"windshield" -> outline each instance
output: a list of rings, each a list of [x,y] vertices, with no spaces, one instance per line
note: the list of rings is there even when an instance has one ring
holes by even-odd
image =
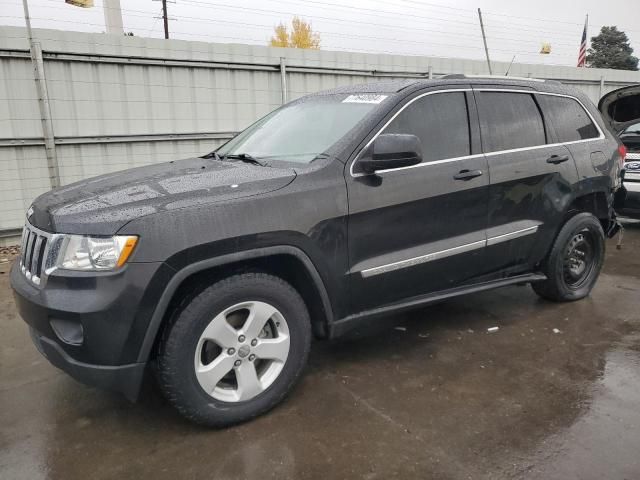
[[[308,163],[326,151],[346,134],[369,112],[385,99],[385,95],[372,94],[358,95],[342,94],[310,97],[302,101],[287,105],[271,113],[248,128],[217,150],[217,154],[221,157],[244,154],[255,159],[270,159],[301,163]]]

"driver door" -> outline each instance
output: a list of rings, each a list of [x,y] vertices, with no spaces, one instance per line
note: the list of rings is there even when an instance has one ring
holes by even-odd
[[[356,158],[346,177],[349,199],[348,235],[352,307],[355,312],[371,309],[432,292],[449,289],[470,281],[484,272],[489,178],[486,158],[480,152],[478,127],[475,106],[469,88],[420,93],[409,99],[378,133],[414,134],[421,140],[423,160],[420,164],[369,174],[359,171]]]

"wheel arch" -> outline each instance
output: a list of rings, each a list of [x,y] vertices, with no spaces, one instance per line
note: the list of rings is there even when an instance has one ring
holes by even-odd
[[[313,262],[300,248],[288,245],[280,245],[260,248],[237,252],[195,262],[177,271],[167,284],[158,301],[148,325],[138,356],[138,362],[147,362],[151,356],[162,328],[177,298],[188,291],[209,285],[218,278],[228,274],[229,270],[236,271],[258,270],[278,276],[292,285],[300,293],[308,307],[314,334],[318,337],[327,337],[328,327],[334,317],[332,304],[323,280]]]
[[[607,195],[604,191],[593,191],[588,193],[575,197],[567,209],[567,217],[583,212],[591,213],[599,219],[603,224],[606,232],[606,224],[610,220],[611,208]]]

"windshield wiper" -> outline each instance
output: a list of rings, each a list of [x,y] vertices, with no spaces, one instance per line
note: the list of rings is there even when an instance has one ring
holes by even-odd
[[[262,166],[269,166],[266,162],[261,161],[247,153],[241,153],[239,154],[227,154],[222,157],[223,160],[230,159],[235,159],[240,160],[244,162]]]
[[[209,158],[213,158],[218,161],[222,161],[222,159],[218,153],[216,152],[218,151],[213,151],[201,157],[202,158],[208,159]]]

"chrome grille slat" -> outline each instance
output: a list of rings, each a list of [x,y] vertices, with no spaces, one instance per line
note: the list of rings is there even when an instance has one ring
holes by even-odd
[[[47,248],[48,242],[47,237],[42,236],[41,238],[42,240],[39,253],[38,258],[36,269],[36,273],[38,277],[42,277],[41,276],[43,269],[45,258],[45,253]]]
[[[51,234],[38,229],[27,222],[24,227],[21,245],[20,268],[25,277],[37,286],[42,286],[43,282],[47,275],[47,264],[49,252],[55,234]]]
[[[36,237],[32,251],[30,267],[30,271],[32,274],[37,276],[37,264],[40,254],[40,250],[42,243],[44,237],[36,236]]]
[[[25,228],[23,230],[21,243],[20,258],[21,258],[20,263],[21,266],[24,265],[25,256],[26,248],[26,244],[30,231]]]
[[[26,247],[23,264],[23,268],[24,268],[28,278],[30,278],[30,272],[31,256],[33,244],[34,239],[36,234],[30,230],[27,242]]]

